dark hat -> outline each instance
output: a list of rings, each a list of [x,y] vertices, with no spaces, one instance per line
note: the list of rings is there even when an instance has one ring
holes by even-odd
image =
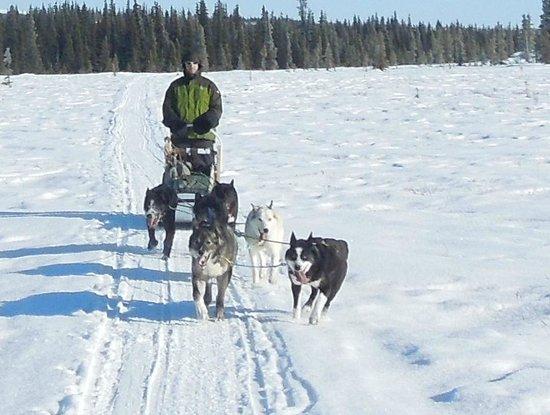
[[[186,51],[182,56],[182,61],[181,59],[182,66],[184,66],[186,62],[197,62],[199,63],[199,67],[201,68],[203,64],[203,58],[198,50],[193,49],[193,50]]]

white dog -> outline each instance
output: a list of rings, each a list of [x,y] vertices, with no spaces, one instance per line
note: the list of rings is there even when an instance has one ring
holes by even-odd
[[[256,284],[267,277],[270,283],[275,284],[277,281],[276,277],[278,273],[275,266],[279,265],[282,261],[281,255],[283,246],[280,242],[283,242],[284,232],[283,220],[280,215],[273,210],[273,200],[269,206],[256,206],[252,205],[252,209],[247,217],[245,228],[245,232],[252,264],[253,268],[253,283]]]

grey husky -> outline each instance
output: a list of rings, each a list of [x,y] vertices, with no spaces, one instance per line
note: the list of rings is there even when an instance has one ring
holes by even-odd
[[[200,321],[208,319],[208,306],[212,299],[212,279],[217,279],[216,315],[217,321],[225,318],[224,307],[224,300],[225,292],[230,282],[237,253],[237,241],[233,231],[230,227],[216,220],[211,224],[203,225],[194,228],[189,240],[189,248],[192,258],[192,274],[193,296],[196,308],[197,317]]]

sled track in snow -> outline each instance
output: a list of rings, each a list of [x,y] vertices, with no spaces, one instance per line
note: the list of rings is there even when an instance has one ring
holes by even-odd
[[[255,393],[259,398],[256,403],[261,408],[253,407],[253,413],[280,414],[297,414],[308,413],[313,407],[317,401],[317,395],[311,384],[298,375],[292,363],[287,346],[281,334],[270,327],[254,314],[255,305],[246,293],[239,276],[234,276],[230,289],[231,300],[235,307],[235,314],[238,319],[238,326],[249,369],[249,377],[248,388],[251,396]]]
[[[298,414],[310,411],[317,401],[316,392],[309,383],[298,375],[281,334],[254,312],[256,305],[240,277],[235,274],[225,301],[236,310],[224,322],[198,322],[191,318],[171,315],[181,302],[187,317],[192,302],[190,281],[170,282],[170,272],[190,272],[189,256],[174,255],[168,264],[156,253],[150,255],[134,254],[129,247],[133,244],[145,245],[146,231],[134,236],[130,226],[115,231],[117,251],[113,255],[111,279],[107,288],[110,310],[99,317],[99,325],[92,337],[89,363],[84,366],[78,386],[79,398],[75,413],[122,414],[193,413]],[[107,170],[103,179],[110,184],[116,210],[128,215],[138,209],[132,179],[136,173],[151,179],[139,158],[131,158],[135,151],[138,157],[148,157],[162,165],[157,153],[162,154],[162,147],[154,140],[156,120],[150,107],[155,104],[152,87],[141,88],[139,78],[125,83],[117,93],[102,155]],[[139,309],[144,297],[152,297],[146,306],[154,308],[153,315],[126,314],[126,308]],[[151,267],[158,277],[142,280],[128,274],[137,270],[146,271]],[[174,248],[185,246],[189,233],[180,230]]]

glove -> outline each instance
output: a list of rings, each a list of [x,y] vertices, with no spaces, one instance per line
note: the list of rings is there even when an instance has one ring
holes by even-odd
[[[186,125],[184,125],[178,129],[174,132],[172,134],[172,138],[171,140],[173,144],[177,146],[182,143],[187,139],[188,129]]]
[[[207,133],[211,128],[211,127],[210,123],[206,117],[198,117],[193,123],[193,129],[196,133],[201,135]]]

